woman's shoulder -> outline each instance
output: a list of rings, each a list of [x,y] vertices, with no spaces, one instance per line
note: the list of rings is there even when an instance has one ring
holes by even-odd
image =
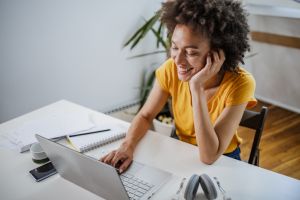
[[[224,91],[223,93],[226,98],[226,104],[227,106],[238,105],[242,103],[248,102],[246,107],[251,107],[255,105],[256,103],[254,96],[256,84],[255,85],[255,80],[251,74],[252,73],[248,72],[245,68],[239,67],[237,71],[238,72],[227,72],[227,81],[225,81],[224,86]]]
[[[236,86],[247,83],[250,84],[255,84],[255,80],[251,73],[246,70],[246,69],[242,67],[238,67],[237,71],[235,72],[226,72],[226,81],[224,81],[228,84],[232,84]]]
[[[168,58],[164,63],[164,64],[169,65],[174,65],[175,64],[173,59],[172,58]]]
[[[156,71],[157,71],[156,73],[163,75],[161,76],[166,76],[170,78],[175,78],[173,77],[177,74],[175,64],[173,59],[170,58],[168,59],[161,65],[160,66]]]
[[[171,91],[177,84],[178,82],[178,78],[176,74],[177,73],[176,70],[175,64],[173,60],[174,59],[167,59],[156,71],[156,78],[160,84],[163,89],[167,91]]]
[[[175,66],[174,60],[171,58],[167,59],[159,68],[163,68],[165,70],[169,70],[169,71],[174,69],[174,64]]]

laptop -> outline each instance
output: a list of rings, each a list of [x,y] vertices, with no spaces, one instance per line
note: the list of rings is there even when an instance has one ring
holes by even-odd
[[[113,200],[140,199],[142,200],[151,198],[155,192],[171,179],[172,174],[163,170],[148,166],[144,164],[134,161],[126,171],[120,175],[117,170],[113,167],[88,156],[78,152],[63,145],[54,142],[46,138],[36,134],[36,137],[39,142],[61,177],[107,200]]]

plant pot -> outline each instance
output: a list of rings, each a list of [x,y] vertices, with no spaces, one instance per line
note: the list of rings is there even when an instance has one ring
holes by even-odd
[[[167,124],[156,119],[153,120],[153,125],[154,131],[155,131],[163,135],[170,136],[171,136],[172,131],[174,126],[173,124]]]

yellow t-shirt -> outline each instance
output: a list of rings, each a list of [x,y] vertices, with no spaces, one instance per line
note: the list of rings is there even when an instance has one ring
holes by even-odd
[[[194,123],[192,105],[192,100],[188,82],[184,82],[178,79],[177,70],[175,63],[172,59],[169,59],[156,70],[156,78],[162,89],[170,94],[172,98],[172,107],[175,120],[176,132],[180,140],[184,141],[191,144],[197,145],[194,127]],[[238,68],[238,74],[232,72],[226,71],[222,81],[217,91],[208,101],[208,109],[212,125],[214,123],[225,107],[242,104],[248,102],[247,107],[248,108],[255,106],[257,102],[254,97],[255,85],[255,81],[251,74],[242,68]],[[241,141],[236,132],[231,142],[225,152],[225,153],[229,153],[235,150]]]

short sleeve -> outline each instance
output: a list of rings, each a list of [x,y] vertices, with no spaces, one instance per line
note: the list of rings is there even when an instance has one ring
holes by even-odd
[[[158,68],[155,73],[156,75],[156,79],[158,82],[161,88],[165,91],[169,93],[170,93],[170,89],[172,84],[172,71],[171,73],[172,67],[172,63],[171,59],[169,59]]]
[[[230,91],[226,101],[226,106],[232,106],[242,104],[247,102],[247,108],[249,108],[254,107],[257,103],[257,101],[254,96],[255,89],[256,83],[255,85],[255,81],[252,75],[247,73],[240,76],[233,85]]]

